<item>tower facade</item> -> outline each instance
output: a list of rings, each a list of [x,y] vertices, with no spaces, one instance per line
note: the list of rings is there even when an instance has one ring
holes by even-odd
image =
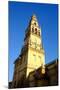
[[[42,44],[42,43],[41,28],[39,27],[38,22],[35,15],[34,14],[31,18],[31,19],[27,28],[25,32],[24,45],[21,50],[21,53],[15,62],[15,66],[14,71],[13,82],[15,83],[12,83],[16,86],[18,83],[18,81],[20,85],[21,83],[19,82],[21,82],[25,79],[23,78],[27,78],[30,72],[31,72],[37,69],[41,66],[44,66],[45,62],[45,55],[44,50]]]
[[[35,15],[33,15],[31,19],[28,27],[26,31],[25,36],[24,42],[25,44],[23,45],[27,45],[28,49],[27,62],[27,71],[26,76],[28,76],[30,72],[38,68],[43,65],[44,67],[45,61],[45,57],[44,50],[42,46],[42,42],[41,31],[41,27],[40,29]]]

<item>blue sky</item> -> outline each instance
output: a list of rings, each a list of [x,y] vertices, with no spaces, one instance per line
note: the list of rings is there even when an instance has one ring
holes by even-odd
[[[37,18],[40,28],[41,26],[42,38],[43,45],[45,52],[45,62],[48,63],[57,58],[58,58],[58,5],[56,4],[46,4],[36,3],[38,4],[34,3],[30,3],[16,2],[9,2],[8,8],[9,10],[9,17],[8,15],[9,23],[9,80],[12,80],[14,68],[14,64],[13,64],[17,57],[19,56],[20,52],[21,49],[23,44],[24,44],[25,31],[28,25],[32,15],[35,14]]]

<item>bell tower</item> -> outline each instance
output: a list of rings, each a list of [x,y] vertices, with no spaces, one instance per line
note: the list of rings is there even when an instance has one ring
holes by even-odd
[[[13,82],[12,86],[15,87],[17,87],[18,84],[18,88],[19,87],[23,85],[23,81],[26,80],[24,79],[28,77],[29,73],[37,69],[41,66],[44,67],[45,61],[45,55],[44,50],[42,46],[42,42],[41,29],[38,24],[38,22],[35,15],[34,14],[31,18],[31,19],[27,28],[25,31],[24,45],[22,47],[21,52],[19,56],[15,61],[14,64],[15,64],[14,71]],[[44,72],[44,69],[42,69],[42,72]]]
[[[42,46],[42,41],[41,37],[42,39],[41,32],[41,28],[39,28],[38,22],[35,15],[34,14],[31,18],[31,19],[27,28],[25,32],[25,34],[24,45],[27,46],[28,50],[27,57],[26,61],[27,59],[27,66],[26,70],[27,68],[26,76],[28,76],[30,72],[38,68],[43,65],[44,67],[45,61],[45,57],[44,50]]]

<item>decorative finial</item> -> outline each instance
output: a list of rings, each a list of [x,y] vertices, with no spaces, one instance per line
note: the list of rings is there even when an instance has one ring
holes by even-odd
[[[33,14],[32,19],[35,19],[36,21],[36,16],[37,15]]]

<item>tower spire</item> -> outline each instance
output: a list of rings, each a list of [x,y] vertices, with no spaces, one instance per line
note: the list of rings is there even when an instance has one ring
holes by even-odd
[[[33,13],[32,18],[33,20],[37,20],[36,17],[35,13],[34,15]]]

